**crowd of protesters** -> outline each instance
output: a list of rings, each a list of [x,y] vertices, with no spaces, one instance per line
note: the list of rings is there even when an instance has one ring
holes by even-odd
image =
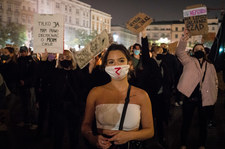
[[[93,135],[91,141],[92,145],[109,148],[112,143],[102,144],[102,142],[108,140],[106,136],[102,136],[98,141],[93,138],[99,134],[96,124],[102,128],[105,128],[101,122],[105,120],[99,120],[99,116],[95,117],[94,103],[91,99],[111,91],[106,90],[109,85],[104,86],[99,89],[103,91],[91,91],[87,103],[89,110],[89,114],[85,113],[86,100],[89,92],[92,88],[110,83],[114,78],[105,72],[106,65],[119,65],[121,64],[112,64],[105,59],[104,62],[104,52],[95,57],[83,70],[78,67],[73,55],[74,53],[69,50],[64,50],[63,54],[57,54],[45,52],[40,54],[34,54],[25,46],[21,46],[17,54],[13,47],[5,47],[2,51],[0,59],[0,108],[8,111],[9,115],[6,125],[6,129],[11,126],[22,127],[27,127],[30,129],[37,129],[39,135],[43,135],[44,133],[53,134],[54,145],[54,149],[62,149],[64,136],[67,131],[69,139],[71,149],[79,148],[82,121],[85,114],[84,125],[87,123],[91,123],[94,118],[98,119],[86,131],[86,127],[82,126],[82,132],[87,139],[87,134]],[[189,36],[186,30],[180,41],[176,50],[176,55],[171,54],[165,43],[160,46],[154,45],[149,46],[148,39],[144,30],[142,34],[141,44],[133,44],[127,51],[132,58],[126,59],[126,65],[129,65],[129,72],[125,79],[132,85],[133,90],[138,90],[137,92],[147,93],[146,99],[150,100],[152,105],[149,109],[153,116],[154,130],[153,134],[140,137],[140,140],[147,137],[154,135],[153,139],[158,143],[158,148],[168,148],[168,143],[165,136],[165,129],[168,125],[171,116],[170,109],[172,103],[171,98],[175,98],[175,106],[183,105],[183,118],[181,134],[181,149],[186,149],[189,129],[193,115],[194,109],[198,107],[200,124],[199,127],[199,148],[204,149],[206,144],[207,130],[207,122],[211,118],[207,116],[213,114],[213,107],[217,99],[218,83],[216,72],[214,67],[207,59],[207,50],[205,50],[203,44],[196,44],[192,50],[193,54],[190,54],[185,51],[187,42]],[[148,128],[146,123],[152,123],[141,120],[143,129]],[[94,99],[100,103],[104,103],[99,99]],[[145,91],[143,91],[133,88],[134,86]],[[113,45],[121,49],[121,45]],[[112,92],[110,99],[115,95]],[[101,96],[105,99],[108,95]],[[142,114],[142,118],[147,117]],[[0,121],[0,125],[5,124]],[[130,95],[134,94],[132,90]],[[121,62],[122,66],[125,62]],[[90,114],[90,108],[92,109]],[[114,141],[120,141],[111,139]]]

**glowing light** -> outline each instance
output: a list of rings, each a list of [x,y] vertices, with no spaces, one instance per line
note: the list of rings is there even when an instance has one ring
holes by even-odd
[[[117,34],[113,34],[113,39],[116,43],[118,40],[119,36]]]
[[[168,38],[160,38],[160,39],[155,42],[158,43],[166,43],[167,44],[171,42]]]

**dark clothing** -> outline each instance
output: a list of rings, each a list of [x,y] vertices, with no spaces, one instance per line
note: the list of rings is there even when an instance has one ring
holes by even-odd
[[[156,137],[160,144],[165,145],[164,125],[168,124],[169,111],[170,105],[170,100],[172,93],[172,88],[175,81],[174,80],[172,75],[171,74],[172,70],[172,66],[168,65],[170,59],[166,59],[166,58],[163,54],[161,61],[160,60],[158,65],[158,63],[155,59],[151,58],[150,58],[148,45],[148,41],[147,36],[146,38],[142,38],[142,60],[143,70],[139,77],[138,77],[140,85],[139,87],[143,89],[149,94],[152,104],[152,106],[154,121],[156,133]]]
[[[10,62],[2,64],[0,64],[0,72],[2,75],[11,93],[18,94],[19,80],[19,75],[18,77],[19,72],[18,65],[14,62],[10,61]]]
[[[86,96],[85,94],[87,89],[84,80],[85,73],[84,75],[80,69],[72,70],[66,70],[62,69],[54,68],[50,66],[48,62],[42,62],[42,68],[47,71],[42,72],[47,73],[49,80],[45,80],[45,87],[48,83],[50,86],[46,90],[51,92],[50,96],[51,100],[50,105],[52,112],[53,116],[54,136],[54,149],[62,149],[65,132],[68,132],[70,143],[70,148],[77,148],[78,142],[79,142],[78,137],[80,133],[81,118],[84,112],[84,105],[83,101]],[[48,70],[52,70],[49,73]]]
[[[22,102],[23,108],[24,118],[24,122],[29,124],[32,123],[36,123],[37,121],[37,110],[35,106],[36,102],[36,97],[35,88],[37,69],[37,64],[33,59],[31,56],[27,56],[23,57],[19,57],[17,63],[18,61],[18,64],[19,74],[18,74],[21,85],[20,83],[20,97]],[[24,82],[24,84],[21,83],[22,82]]]
[[[192,100],[192,98],[188,98],[186,97],[183,104],[183,119],[181,133],[181,143],[186,146],[187,144],[188,135],[191,124],[195,109],[197,108],[198,109],[199,123],[199,146],[205,146],[206,142],[207,134],[207,124],[208,114],[210,113],[210,109],[209,106],[203,107],[202,108],[202,103],[201,99],[199,100]]]
[[[24,57],[19,57],[18,60],[19,77],[19,79],[24,81],[24,87],[29,88],[34,87],[35,85],[37,70],[37,65],[31,56],[26,56]]]

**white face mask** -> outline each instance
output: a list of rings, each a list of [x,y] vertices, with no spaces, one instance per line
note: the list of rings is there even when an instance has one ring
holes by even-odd
[[[107,66],[105,67],[105,71],[115,80],[121,80],[126,77],[127,74],[129,70],[130,66],[131,65],[118,65],[116,66]]]

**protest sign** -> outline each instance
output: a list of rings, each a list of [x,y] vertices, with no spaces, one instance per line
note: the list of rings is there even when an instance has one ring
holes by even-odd
[[[189,31],[189,32],[192,36],[199,35],[203,35],[208,33],[207,13],[207,9],[206,6],[202,5],[194,5],[196,6],[192,6],[186,7],[188,8],[183,11],[184,18],[184,22],[186,27]]]
[[[36,14],[34,18],[34,53],[44,53],[46,48],[49,53],[63,53],[64,45],[63,39],[64,33],[64,22],[63,15],[59,14]]]
[[[138,33],[144,30],[152,21],[152,19],[147,15],[143,13],[138,13],[137,15],[132,18],[127,22],[126,27],[131,31],[135,33]]]
[[[203,35],[202,40],[202,42],[213,42],[215,39],[216,35],[217,34],[213,32],[209,32],[208,34]]]
[[[177,47],[178,41],[168,44],[168,49],[171,54],[175,54],[176,49]]]
[[[109,38],[108,34],[105,29],[102,33],[97,36],[88,44],[80,51],[76,52],[75,55],[74,55],[77,62],[78,66],[82,69],[90,62],[92,58],[96,56],[100,53],[106,48],[109,46]]]

